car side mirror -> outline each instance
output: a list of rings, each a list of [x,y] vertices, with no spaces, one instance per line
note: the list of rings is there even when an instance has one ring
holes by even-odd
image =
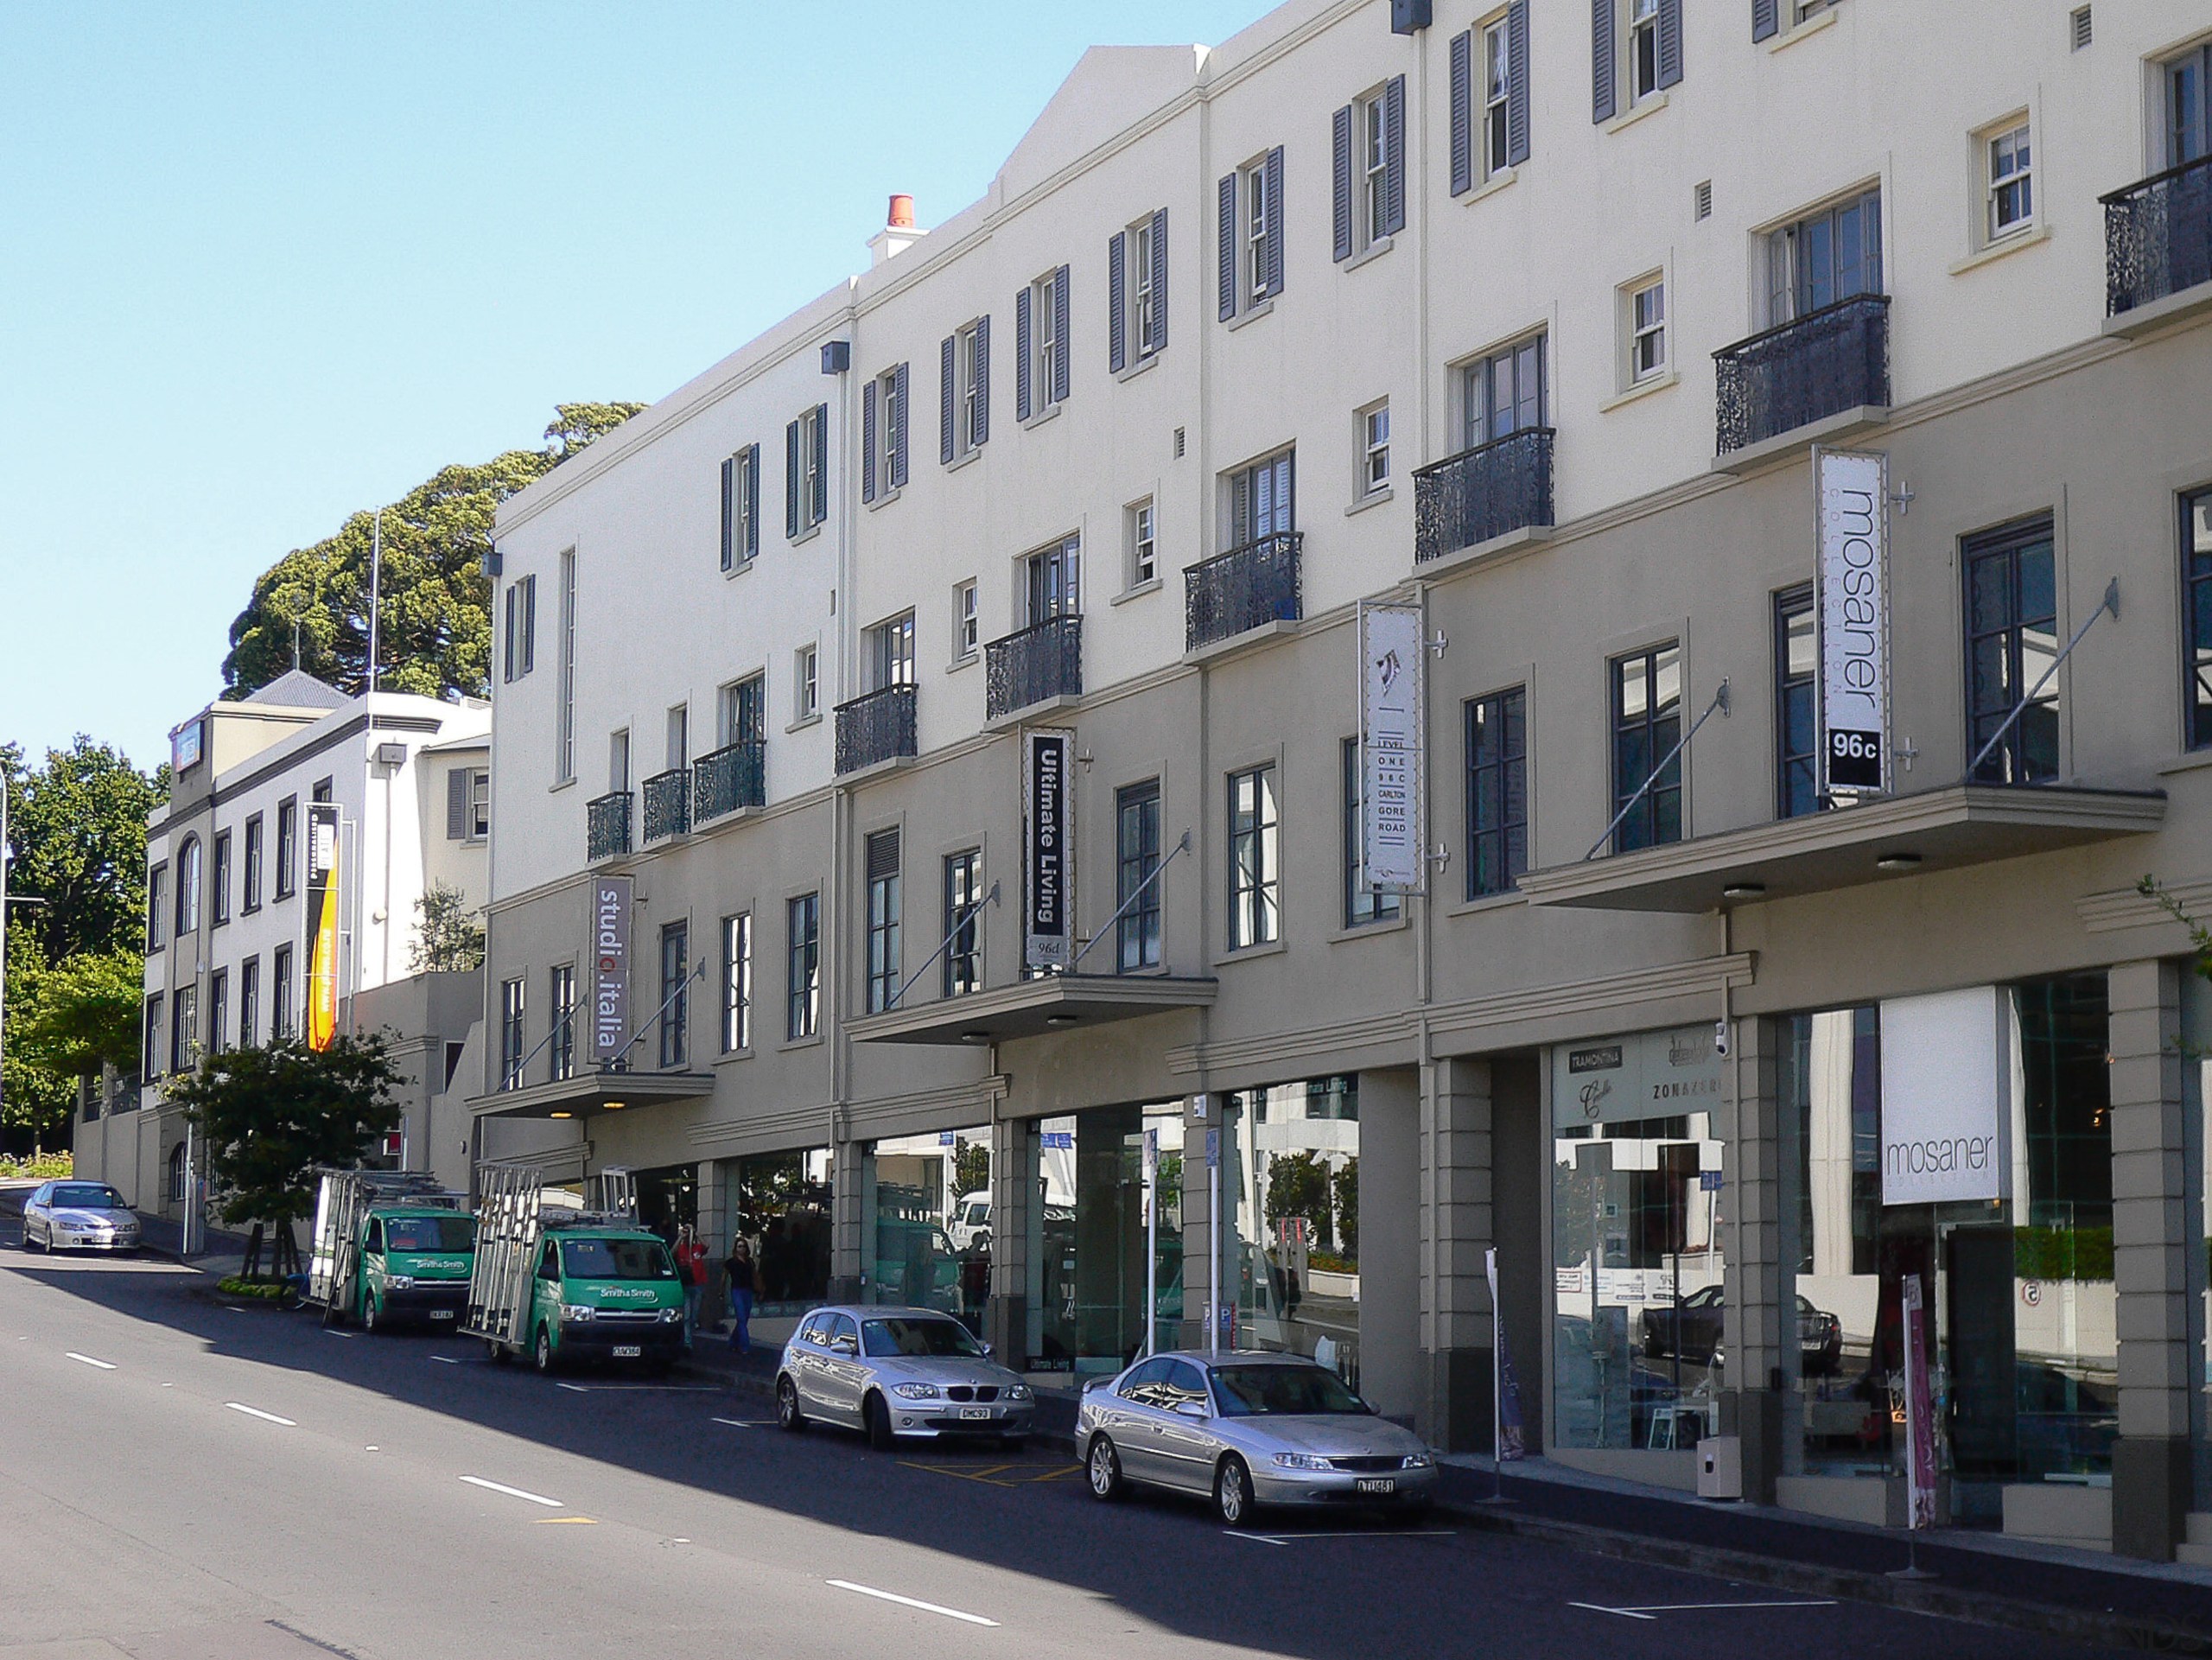
[[[1172,1410],[1178,1415],[1203,1420],[1211,1416],[1204,1402],[1193,1400],[1184,1400],[1177,1402]]]
[[[986,1358],[990,1358],[994,1353],[994,1345],[988,1341],[982,1343],[981,1347],[982,1354]]]

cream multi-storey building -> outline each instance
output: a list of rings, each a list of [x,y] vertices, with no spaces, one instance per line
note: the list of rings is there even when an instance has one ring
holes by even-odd
[[[648,1214],[753,1239],[767,1284],[763,1335],[824,1293],[950,1307],[1037,1372],[1109,1370],[1154,1339],[1249,1344],[1316,1353],[1443,1445],[1486,1447],[1501,1371],[1529,1442],[1583,1469],[1686,1486],[1704,1436],[1739,1436],[1746,1496],[1878,1523],[1903,1519],[1908,1301],[1925,1307],[1942,1504],[1956,1521],[2161,1558],[2187,1550],[2211,1498],[2202,1079],[2185,1045],[2212,1027],[2183,930],[2134,888],[2146,873],[2212,908],[2212,162],[2205,162],[2212,28],[2189,0],[2063,4],[1293,0],[1221,46],[1088,53],[976,204],[924,233],[897,198],[872,264],[509,502],[500,515],[487,1032],[474,1156],[635,1173]],[[1418,611],[1420,882],[1364,886],[1360,626],[1370,602]],[[1030,970],[1046,803],[1023,763],[1038,733],[1065,732],[1072,970]],[[1829,519],[1816,518],[1815,472],[1854,487],[1881,602],[1860,615]],[[1850,795],[1834,696],[1869,672],[1883,704],[1865,792]]]

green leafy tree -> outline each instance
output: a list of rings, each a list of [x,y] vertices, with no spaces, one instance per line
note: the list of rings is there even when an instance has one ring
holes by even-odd
[[[1356,1260],[1358,1253],[1358,1157],[1355,1155],[1349,1158],[1332,1176],[1332,1191],[1335,1203],[1337,1237],[1342,1255]]]
[[[194,1073],[171,1080],[166,1090],[204,1139],[212,1182],[223,1197],[219,1212],[225,1222],[275,1225],[277,1268],[283,1272],[295,1243],[294,1224],[310,1215],[315,1197],[315,1172],[321,1167],[355,1167],[399,1122],[399,1108],[389,1092],[402,1081],[381,1034],[341,1034],[320,1053],[296,1039],[277,1040],[263,1047],[228,1050],[205,1059]]]
[[[409,972],[471,971],[481,966],[485,956],[486,938],[483,924],[467,906],[462,892],[442,882],[432,881],[416,902],[417,919],[416,934],[410,949]]]
[[[508,451],[483,464],[448,466],[384,511],[378,598],[378,680],[380,689],[435,696],[488,695],[492,626],[489,583],[483,572],[499,505],[645,407],[633,403],[559,404],[541,449]],[[286,555],[257,581],[249,604],[232,623],[224,670],[228,696],[244,697],[296,665],[351,694],[365,687],[375,513],[365,510],[351,515],[334,537]]]
[[[135,952],[83,953],[73,956],[40,976],[27,1016],[12,1028],[11,1040],[55,1076],[73,1078],[99,1074],[104,1064],[128,1072],[136,1063],[140,1032],[143,960]]]
[[[989,1186],[990,1149],[987,1144],[978,1142],[962,1142],[957,1148],[955,1159],[955,1196],[973,1192],[987,1191]]]
[[[1291,1217],[1306,1218],[1317,1243],[1329,1238],[1330,1205],[1328,1166],[1319,1154],[1310,1150],[1275,1155],[1269,1162],[1265,1205],[1268,1219],[1277,1221]]]

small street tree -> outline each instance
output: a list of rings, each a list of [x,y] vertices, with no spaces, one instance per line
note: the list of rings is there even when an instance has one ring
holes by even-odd
[[[223,1196],[219,1213],[226,1223],[253,1224],[245,1268],[249,1275],[257,1269],[264,1224],[275,1225],[274,1272],[297,1271],[296,1223],[311,1214],[317,1168],[355,1167],[398,1122],[399,1111],[389,1091],[401,1082],[382,1034],[340,1035],[320,1053],[296,1039],[276,1040],[264,1047],[223,1051],[203,1060],[197,1072],[169,1084],[168,1097],[181,1105],[206,1146],[210,1176]]]
[[[485,928],[476,914],[467,908],[465,897],[460,889],[433,881],[416,901],[417,923],[409,957],[410,972],[473,971],[481,966],[485,952]]]

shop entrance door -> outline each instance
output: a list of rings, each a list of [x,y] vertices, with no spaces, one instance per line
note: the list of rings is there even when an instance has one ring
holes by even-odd
[[[2015,1477],[2018,1466],[2018,1412],[2014,1321],[2015,1247],[2011,1228],[1967,1225],[1948,1230],[1944,1241],[1946,1328],[1948,1332],[1948,1433],[1955,1479],[1960,1484],[2000,1484]],[[1977,1511],[1972,1495],[1955,1494],[1955,1511]]]

